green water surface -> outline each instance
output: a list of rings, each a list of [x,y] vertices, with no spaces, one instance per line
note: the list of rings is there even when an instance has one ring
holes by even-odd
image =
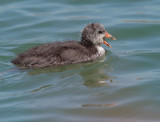
[[[160,120],[160,59],[160,0],[51,0],[1,0],[0,3],[0,122],[159,122]],[[71,40],[79,40],[83,27],[92,22],[98,22],[104,25],[108,32],[116,37],[117,41],[108,40],[112,47],[111,49],[104,45],[103,46],[107,51],[107,55],[101,60],[95,62],[64,66],[51,69],[20,69],[10,62],[18,54],[30,48],[44,43]]]

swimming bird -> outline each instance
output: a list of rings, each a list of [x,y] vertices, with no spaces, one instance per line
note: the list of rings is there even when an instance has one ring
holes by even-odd
[[[62,65],[72,64],[84,62],[92,61],[103,56],[106,52],[104,48],[100,46],[103,44],[103,43],[108,46],[111,47],[109,43],[106,40],[105,42],[105,38],[110,38],[114,40],[116,40],[115,38],[106,31],[104,26],[98,23],[91,23],[87,25],[86,25],[83,30],[81,35],[81,39],[80,41],[76,41],[72,40],[63,42],[57,42],[45,44],[35,47],[32,48],[20,54],[14,59],[12,60],[12,64],[13,63],[20,66],[28,68],[37,68],[54,67]]]

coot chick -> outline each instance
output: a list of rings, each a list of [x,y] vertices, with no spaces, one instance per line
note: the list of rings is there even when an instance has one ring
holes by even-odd
[[[105,55],[105,50],[101,46],[102,43],[106,44],[107,46],[112,47],[103,39],[106,38],[110,38],[114,40],[116,40],[115,38],[108,33],[107,32],[104,27],[98,23],[92,23],[90,24],[86,25],[82,32],[81,39],[78,43],[78,41],[71,41],[50,43],[41,45],[30,49],[20,54],[14,59],[12,61],[14,64],[28,68],[37,68],[54,67],[62,65],[71,64],[77,63],[84,62],[92,61],[104,55]]]

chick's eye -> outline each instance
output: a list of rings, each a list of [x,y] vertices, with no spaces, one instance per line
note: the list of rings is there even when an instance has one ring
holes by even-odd
[[[98,31],[99,34],[102,34],[104,32],[102,31]]]

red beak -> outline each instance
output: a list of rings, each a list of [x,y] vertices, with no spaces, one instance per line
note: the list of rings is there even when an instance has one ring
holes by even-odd
[[[116,40],[116,38],[109,34],[110,33],[105,32],[105,38],[111,38],[112,40]],[[110,44],[106,41],[103,39],[103,43],[109,47],[112,48]]]

